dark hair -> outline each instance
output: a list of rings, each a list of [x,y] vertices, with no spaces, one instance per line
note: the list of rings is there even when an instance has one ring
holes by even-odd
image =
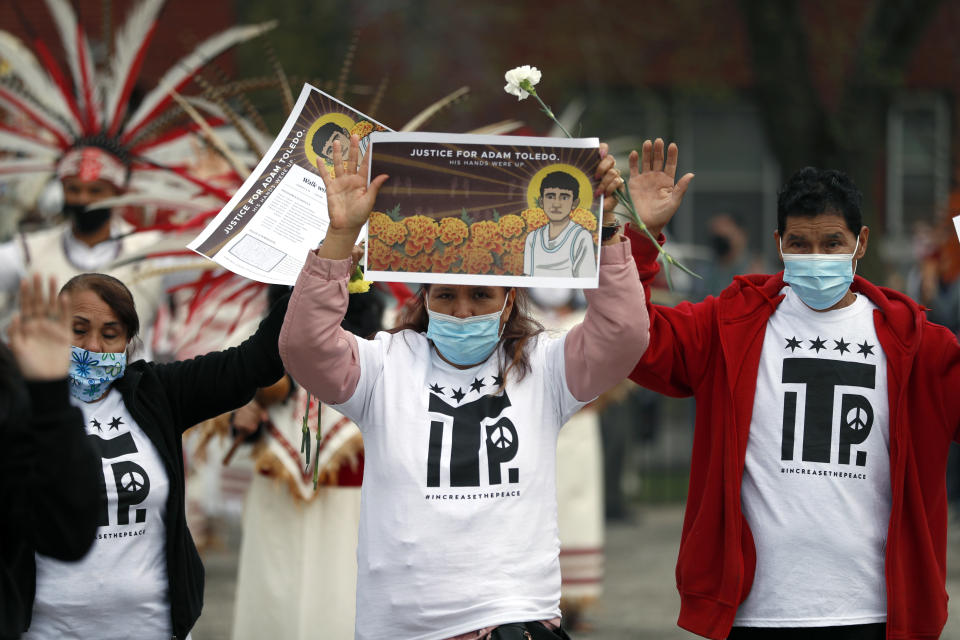
[[[782,236],[785,230],[787,216],[813,217],[823,214],[835,213],[843,217],[849,230],[855,235],[859,235],[862,225],[861,203],[862,195],[847,174],[839,170],[805,167],[792,175],[778,192],[778,232]]]
[[[124,329],[128,343],[132,342],[139,332],[139,320],[136,310],[132,293],[121,281],[110,275],[99,273],[84,273],[73,277],[64,284],[60,292],[68,292],[72,294],[88,290],[98,295],[112,310]]]
[[[326,157],[323,151],[326,141],[335,133],[341,133],[349,138],[349,132],[341,126],[333,122],[327,122],[317,129],[314,133],[311,143],[312,148],[315,154],[319,156]],[[346,152],[346,149],[341,149],[341,151]]]
[[[580,186],[578,181],[575,177],[564,171],[553,171],[545,176],[541,182],[540,187],[540,196],[543,197],[545,189],[550,188],[558,188],[572,191],[574,198],[579,200],[579,192]]]
[[[526,348],[528,342],[531,338],[544,331],[544,327],[531,316],[529,308],[529,295],[525,289],[517,288],[512,311],[510,317],[505,324],[500,342],[511,361],[501,375],[503,380],[501,389],[505,386],[508,372],[516,369],[516,380],[521,380],[531,369],[529,354]],[[411,330],[422,333],[426,332],[429,319],[426,309],[425,298],[431,285],[424,284],[417,295],[409,300],[401,311],[398,325],[389,332],[396,333],[405,330]]]

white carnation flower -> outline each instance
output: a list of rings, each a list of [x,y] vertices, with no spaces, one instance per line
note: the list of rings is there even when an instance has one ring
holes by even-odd
[[[541,78],[541,73],[536,67],[532,67],[528,65],[524,65],[510,70],[505,73],[505,79],[507,83],[504,89],[507,93],[518,97],[518,101],[526,98],[530,95],[529,91],[523,88],[524,83],[528,83],[531,88],[537,84]]]

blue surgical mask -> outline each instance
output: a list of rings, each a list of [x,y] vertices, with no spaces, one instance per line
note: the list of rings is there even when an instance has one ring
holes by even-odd
[[[501,335],[500,320],[506,305],[506,299],[503,308],[498,312],[465,318],[459,318],[426,309],[429,317],[427,336],[446,360],[460,366],[479,364],[485,360],[492,354],[498,343]]]
[[[781,252],[784,263],[784,280],[806,305],[816,310],[826,310],[841,300],[848,290],[853,280],[854,273],[852,263],[859,246],[859,238],[857,244],[853,254],[795,254],[783,253],[781,239]]]
[[[92,402],[99,399],[107,392],[114,381],[123,376],[126,365],[126,353],[99,353],[72,346],[72,353],[68,376],[70,380],[70,391],[72,396],[84,402]]]

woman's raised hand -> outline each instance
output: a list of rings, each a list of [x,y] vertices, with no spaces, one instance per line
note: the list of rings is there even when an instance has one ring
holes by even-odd
[[[13,319],[9,328],[10,346],[23,376],[27,381],[47,381],[65,378],[69,370],[72,337],[71,324],[71,311],[69,294],[57,295],[56,281],[51,276],[48,287],[49,293],[45,298],[41,275],[34,275],[32,279],[28,277],[22,279],[20,286],[20,311]]]
[[[363,162],[358,168],[359,154],[359,137],[352,135],[346,161],[344,163],[339,141],[334,141],[332,155],[335,175],[331,175],[324,164],[319,165],[320,174],[325,186],[330,224],[322,245],[317,251],[317,256],[334,259],[342,259],[349,258],[359,232],[368,219],[373,207],[377,192],[388,176],[380,174],[367,185],[368,164]]]

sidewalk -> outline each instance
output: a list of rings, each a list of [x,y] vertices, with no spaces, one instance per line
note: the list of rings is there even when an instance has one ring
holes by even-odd
[[[634,523],[610,525],[607,529],[606,575],[603,598],[585,618],[592,630],[573,633],[575,640],[689,640],[697,637],[678,628],[675,624],[680,605],[673,576],[683,513],[682,505],[640,506]],[[226,549],[204,555],[207,577],[204,612],[192,634],[193,640],[229,640],[232,621],[239,531],[235,529],[228,532]],[[960,640],[960,525],[953,523],[949,531],[947,589],[953,597],[950,603],[950,618],[942,636],[943,640]]]

